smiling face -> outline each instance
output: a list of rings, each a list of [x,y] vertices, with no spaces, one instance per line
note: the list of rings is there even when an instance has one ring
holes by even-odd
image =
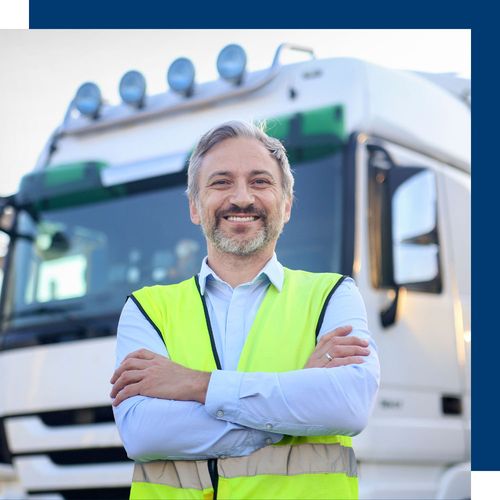
[[[191,220],[196,224],[201,224],[208,243],[209,256],[212,248],[220,252],[241,256],[247,256],[262,252],[272,253],[284,224],[290,219],[291,199],[283,193],[280,167],[264,146],[255,138],[237,137],[224,140],[208,151],[203,159],[198,178],[199,190],[198,201],[190,200]]]

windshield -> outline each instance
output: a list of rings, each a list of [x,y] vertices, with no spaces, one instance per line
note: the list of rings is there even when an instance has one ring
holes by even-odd
[[[10,245],[2,298],[2,335],[0,345],[1,349],[109,335],[114,333],[118,316],[128,295],[133,291],[148,285],[177,283],[196,274],[206,253],[206,245],[200,228],[191,223],[185,194],[186,172],[178,170],[188,155],[178,151],[176,155],[122,165],[104,161],[83,161],[56,166],[25,176],[16,200],[23,208],[18,210],[15,227],[16,236]],[[266,131],[283,142],[295,175],[295,198],[290,222],[286,225],[277,245],[277,257],[287,267],[318,272],[351,273],[353,248],[353,154],[347,140],[343,105],[330,105],[268,120]]]
[[[35,323],[53,321],[57,318],[80,318],[118,313],[131,292],[143,286],[178,282],[198,272],[202,258],[206,255],[206,245],[200,228],[191,223],[185,193],[185,174],[177,174],[160,188],[82,205],[50,210],[23,210],[18,213],[17,232],[27,236],[13,241],[9,275],[7,280],[4,319],[9,327],[20,327]],[[295,166],[295,199],[291,219],[280,238],[277,250],[278,257],[285,266],[313,271],[341,271],[341,254],[343,206],[342,152],[337,152],[316,160],[297,162]]]

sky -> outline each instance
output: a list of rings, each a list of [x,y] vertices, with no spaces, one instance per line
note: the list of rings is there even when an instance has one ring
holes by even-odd
[[[61,122],[78,86],[85,81],[94,81],[100,86],[104,100],[118,104],[118,81],[127,70],[136,69],[144,73],[149,94],[167,91],[166,72],[170,63],[178,57],[184,56],[192,60],[196,69],[196,81],[202,82],[218,78],[215,63],[219,51],[228,43],[238,43],[245,49],[248,59],[247,67],[249,71],[270,67],[277,46],[283,42],[291,42],[313,48],[317,58],[338,57],[354,57],[387,67],[439,73],[454,73],[470,79],[471,63],[471,31],[467,30],[287,30],[19,30],[0,30],[0,195],[9,195],[16,191],[21,177],[32,169],[50,134]],[[290,58],[284,62],[296,62],[297,58]]]

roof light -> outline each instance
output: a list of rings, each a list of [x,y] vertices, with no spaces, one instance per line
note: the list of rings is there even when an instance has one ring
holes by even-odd
[[[171,89],[188,97],[193,94],[195,75],[195,71],[193,63],[188,58],[177,58],[170,66],[167,73],[167,82]]]
[[[74,101],[75,106],[81,114],[93,118],[97,118],[102,102],[100,89],[94,82],[85,82],[78,89],[75,96]]]
[[[124,74],[119,83],[119,93],[122,99],[125,103],[139,108],[143,106],[146,92],[146,82],[144,76],[139,71],[131,70]]]
[[[223,48],[219,54],[217,60],[217,69],[221,78],[222,78],[236,85],[241,84],[245,71],[247,59],[246,53],[242,47],[236,44],[230,44]]]

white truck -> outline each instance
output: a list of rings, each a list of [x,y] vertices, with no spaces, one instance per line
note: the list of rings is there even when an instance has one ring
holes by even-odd
[[[24,178],[16,195],[2,199],[3,228],[10,236],[1,300],[0,366],[2,385],[0,397],[0,481],[6,498],[127,498],[132,470],[114,424],[109,397],[117,320],[128,293],[146,284],[177,282],[195,273],[205,252],[201,231],[190,223],[185,195],[186,161],[198,137],[211,126],[231,119],[266,120],[268,133],[284,141],[296,176],[296,202],[276,252],[287,267],[353,275],[366,303],[370,329],[379,347],[382,375],[380,394],[368,426],[354,441],[359,467],[360,499],[470,498],[470,101],[460,94],[469,87],[438,84],[420,73],[386,69],[353,58],[312,59],[289,65],[280,64],[282,51],[303,48],[285,44],[279,47],[270,69],[246,73],[244,51],[232,45],[218,56],[219,80],[199,84],[194,81],[193,67],[186,59],[176,60],[169,70],[170,90],[158,95],[145,95],[144,78],[135,71],[124,76],[119,87],[124,103],[104,106],[94,83],[81,86],[62,123],[51,137],[33,172]]]

